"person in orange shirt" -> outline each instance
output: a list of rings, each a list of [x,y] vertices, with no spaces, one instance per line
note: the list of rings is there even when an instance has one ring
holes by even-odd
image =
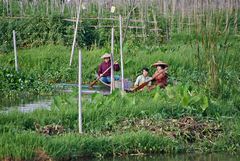
[[[168,64],[165,63],[161,61],[159,61],[155,63],[151,66],[158,68],[157,69],[155,73],[154,73],[152,77],[153,79],[154,81],[155,79],[155,85],[152,87],[150,88],[152,89],[156,87],[157,86],[159,86],[161,88],[165,88],[167,86],[168,82],[168,77],[167,72]]]

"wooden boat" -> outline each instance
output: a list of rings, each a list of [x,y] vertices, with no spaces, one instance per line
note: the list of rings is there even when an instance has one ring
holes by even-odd
[[[129,90],[133,85],[133,83],[127,79],[124,79],[124,90]],[[121,80],[117,80],[113,81],[115,82],[115,88],[120,89],[122,88]],[[112,87],[110,86],[112,85],[104,82],[100,79],[99,81],[102,82],[100,83],[109,88]]]

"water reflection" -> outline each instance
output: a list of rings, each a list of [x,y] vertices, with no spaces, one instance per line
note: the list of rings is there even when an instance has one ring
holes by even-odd
[[[3,112],[9,112],[16,109],[21,112],[31,112],[37,109],[46,109],[50,110],[51,105],[53,101],[53,98],[60,95],[71,93],[74,91],[72,90],[78,86],[74,84],[67,84],[61,85],[61,84],[57,86],[56,93],[55,91],[53,95],[46,96],[23,94],[19,94],[19,95],[15,97],[5,98],[0,98],[0,111]],[[109,89],[104,88],[96,86],[94,87],[96,88],[90,89],[86,84],[82,89],[82,93],[87,95],[91,94],[98,93],[105,95],[108,95],[109,93]]]
[[[192,154],[187,154],[169,155],[163,155],[163,154],[151,156],[141,156],[133,157],[117,158],[99,159],[90,159],[86,161],[90,161],[129,161],[239,161],[240,159],[240,155],[238,154],[199,154],[194,153]],[[85,158],[84,160],[86,160]]]

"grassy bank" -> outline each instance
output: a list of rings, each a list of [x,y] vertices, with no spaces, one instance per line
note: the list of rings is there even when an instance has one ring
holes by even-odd
[[[205,46],[200,44],[197,51],[195,38],[178,34],[169,43],[158,46],[146,46],[126,44],[124,48],[124,57],[125,77],[134,80],[144,66],[148,67],[157,60],[161,60],[169,64],[169,86],[164,90],[156,89],[150,92],[142,92],[122,95],[117,91],[110,96],[104,96],[96,94],[83,98],[83,113],[84,135],[77,134],[78,128],[77,120],[78,116],[77,109],[76,93],[55,97],[50,111],[46,110],[38,110],[31,113],[25,113],[13,112],[0,114],[0,158],[9,158],[27,160],[45,156],[58,160],[65,160],[83,157],[122,156],[131,154],[138,155],[149,153],[172,153],[197,151],[198,152],[236,152],[239,147],[240,136],[239,138],[240,127],[238,123],[240,119],[239,114],[240,106],[239,93],[240,89],[239,82],[240,69],[238,65],[239,37],[230,35],[227,45],[222,38],[215,42],[217,47],[215,58],[216,70],[209,59]],[[14,71],[14,58],[12,53],[0,56],[0,90],[2,98],[25,92],[37,94],[49,93],[53,91],[52,85],[56,83],[77,83],[77,50],[75,53],[73,67],[69,68],[70,47],[49,45],[19,51],[19,65],[20,69],[18,73]],[[86,84],[93,80],[98,64],[102,61],[100,57],[104,52],[109,52],[109,46],[99,49],[83,50],[83,82]],[[119,58],[119,51],[116,45],[115,58]],[[151,68],[150,73],[153,73],[155,69]]]
[[[182,98],[178,98],[176,93],[170,93],[181,87],[169,87],[164,91],[155,90],[150,93],[140,93],[122,96],[118,91],[108,97],[97,94],[87,97],[83,101],[83,115],[84,135],[78,135],[77,122],[78,115],[77,111],[76,93],[60,96],[55,98],[51,111],[45,110],[38,110],[31,113],[25,113],[13,112],[6,114],[1,114],[0,121],[0,142],[1,146],[0,153],[0,158],[9,158],[28,160],[38,157],[42,155],[58,160],[76,159],[80,157],[97,157],[135,155],[160,153],[199,152],[236,152],[239,147],[239,135],[240,127],[238,124],[240,118],[237,110],[228,103],[216,105],[212,99],[207,108],[203,110],[201,102],[194,102],[196,95],[191,98],[193,102],[187,106],[184,105]]]
[[[219,47],[217,56],[214,59],[218,69],[212,70],[211,62],[213,62],[204,56],[205,52],[204,46],[199,46],[199,53],[197,51],[195,44],[191,37],[178,35],[174,37],[172,41],[166,44],[162,44],[161,46],[147,46],[126,44],[124,50],[124,60],[125,76],[131,80],[134,80],[142,68],[143,67],[150,67],[150,65],[158,60],[166,61],[170,66],[169,70],[170,76],[170,82],[176,80],[181,83],[189,85],[206,90],[210,87],[216,93],[224,95],[224,97],[231,97],[231,94],[239,92],[239,78],[238,76],[240,72],[237,59],[239,48],[238,44],[239,38],[235,36],[231,37],[227,45],[228,49],[227,53],[223,52],[225,49],[225,44],[221,39],[216,43]],[[19,51],[19,62],[20,72],[18,73],[14,72],[14,54],[0,55],[0,65],[1,69],[0,76],[1,81],[0,85],[1,89],[13,91],[16,90],[30,90],[34,89],[37,92],[45,91],[49,92],[50,84],[65,82],[77,83],[77,52],[76,50],[72,68],[69,67],[70,49],[69,47],[49,45],[37,48],[27,49]],[[93,80],[94,80],[98,65],[102,61],[100,57],[103,53],[111,51],[109,46],[101,49],[95,48],[83,51],[83,79],[84,83],[88,83]],[[116,45],[115,57],[117,60],[120,56]],[[155,69],[151,67],[150,74],[153,74]],[[202,56],[199,58],[198,54]]]

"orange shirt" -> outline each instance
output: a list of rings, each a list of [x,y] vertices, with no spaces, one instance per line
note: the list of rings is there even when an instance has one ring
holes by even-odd
[[[155,76],[156,84],[158,85],[162,88],[165,88],[167,85],[167,78],[168,78],[166,73],[163,69],[163,71],[160,75],[158,71],[155,72],[153,76],[154,78]]]

